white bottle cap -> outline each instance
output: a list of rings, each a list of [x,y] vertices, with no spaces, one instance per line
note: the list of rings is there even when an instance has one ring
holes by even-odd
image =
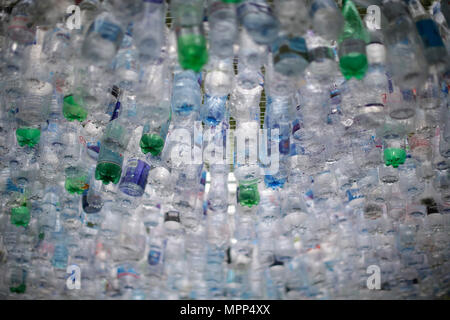
[[[386,51],[384,45],[380,43],[371,43],[366,46],[366,53],[368,60],[369,64],[384,64],[386,59]]]

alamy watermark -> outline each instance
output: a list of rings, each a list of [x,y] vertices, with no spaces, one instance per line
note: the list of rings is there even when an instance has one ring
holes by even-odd
[[[202,121],[196,121],[194,125],[194,130],[192,131],[186,128],[177,128],[170,131],[166,141],[166,145],[162,157],[169,161],[173,167],[182,167],[186,165],[199,165],[206,162],[210,165],[235,165],[235,167],[256,165],[262,169],[266,175],[273,175],[277,173],[279,169],[280,153],[289,151],[290,142],[289,137],[281,137],[279,128],[269,129],[259,129],[259,123],[248,123],[249,125],[245,127],[239,127],[235,130],[230,129],[224,130],[214,128],[202,129]]]
[[[77,30],[81,29],[81,11],[79,6],[75,5],[71,5],[66,9],[66,13],[68,16],[66,22],[66,27],[70,30],[77,29]]]
[[[381,271],[379,266],[375,265],[371,265],[367,268],[366,272],[367,274],[371,274],[368,278],[366,284],[368,289],[371,290],[380,290],[381,288]]]
[[[379,6],[375,5],[369,5],[367,9],[367,13],[365,18],[367,26],[369,29],[373,29],[377,30],[381,29],[381,10]]]
[[[77,290],[81,289],[81,269],[79,266],[75,265],[69,265],[66,270],[67,273],[71,275],[66,279],[66,287],[70,290],[77,289]]]

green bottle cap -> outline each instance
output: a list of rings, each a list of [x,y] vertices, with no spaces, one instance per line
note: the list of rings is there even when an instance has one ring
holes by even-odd
[[[260,200],[259,192],[258,190],[258,186],[255,182],[255,184],[248,185],[244,185],[240,184],[239,186],[237,195],[238,199],[238,203],[243,206],[251,207],[258,204]]]
[[[357,53],[351,53],[344,56],[340,57],[339,64],[341,71],[343,75],[347,80],[353,77],[357,79],[363,79],[368,68],[368,62],[367,58],[365,54]]]
[[[64,96],[63,105],[63,114],[65,118],[69,121],[73,121],[76,120],[80,122],[84,121],[87,117],[87,110],[82,106],[80,102],[75,99],[74,95],[69,95],[65,97]]]
[[[399,165],[404,163],[406,159],[406,152],[404,149],[398,148],[388,148],[384,150],[384,161],[386,166],[392,165],[396,169]]]
[[[10,287],[10,292],[15,293],[22,294],[26,292],[26,285],[22,283],[22,284],[18,285],[20,286],[14,287]]]
[[[178,54],[179,62],[182,68],[194,70],[195,72],[199,72],[202,68],[204,64],[208,61],[208,54],[206,44],[206,38],[202,35],[186,34],[179,37],[177,42],[178,48]]]
[[[140,141],[140,147],[143,153],[146,154],[150,152],[153,156],[158,156],[161,152],[164,146],[164,139],[157,134],[143,134]]]
[[[24,127],[16,129],[16,136],[18,144],[22,147],[26,145],[32,147],[39,143],[40,139],[41,132],[40,129],[27,127]]]
[[[102,162],[97,164],[95,172],[95,176],[96,180],[100,180],[106,185],[112,182],[113,184],[117,184],[119,182],[121,175],[122,170],[120,166],[116,164],[108,162]]]
[[[21,206],[11,208],[11,218],[10,220],[12,224],[18,227],[22,226],[23,227],[27,227],[30,221],[30,212],[29,208],[25,205],[27,204],[25,203]]]

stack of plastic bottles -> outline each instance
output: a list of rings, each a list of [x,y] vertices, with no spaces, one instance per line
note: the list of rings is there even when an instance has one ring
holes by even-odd
[[[448,90],[450,86],[450,12],[448,0],[423,6],[419,0],[344,1],[324,0],[85,0],[0,0],[0,299],[448,299],[450,295],[450,122]]]

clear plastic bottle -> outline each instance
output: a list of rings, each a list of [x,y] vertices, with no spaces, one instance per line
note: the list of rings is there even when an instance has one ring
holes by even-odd
[[[102,181],[105,184],[109,184],[111,181],[114,185],[118,183],[121,177],[124,154],[127,148],[131,135],[131,129],[127,107],[123,107],[119,110],[120,116],[111,121],[106,127],[102,139],[95,174],[95,178]]]
[[[232,4],[227,4],[219,0],[208,0],[208,12],[209,32],[208,36],[210,46],[209,51],[212,57],[214,56],[223,59],[234,58],[234,46],[238,32],[238,26],[235,6]]]
[[[449,58],[447,50],[440,35],[438,27],[431,17],[418,0],[408,0],[408,6],[409,10],[423,44],[424,50],[424,54],[429,66],[433,68],[429,71],[440,74],[448,69]]]
[[[413,22],[408,14],[407,7],[400,1],[387,0],[383,2],[383,12],[387,19],[387,24],[382,30],[384,37],[384,43],[386,47],[386,55],[388,68],[394,80],[396,85],[404,89],[409,89],[418,88],[424,81],[428,72],[428,66],[421,45],[420,40]]]
[[[335,2],[331,0],[315,0],[310,2],[309,13],[311,19],[314,32],[328,40],[337,40],[338,37],[344,25],[344,19]]]
[[[161,57],[161,49],[165,42],[165,27],[166,5],[163,0],[143,0],[144,6],[142,14],[142,19],[139,21],[133,24],[135,44],[139,51],[139,60],[144,62],[154,61]]]
[[[122,42],[124,35],[123,27],[117,19],[109,12],[103,12],[96,17],[86,32],[85,38],[81,49],[82,55],[86,63],[101,66],[107,66],[112,60],[117,53]]]
[[[244,0],[237,8],[237,14],[238,18],[248,33],[257,44],[270,44],[277,36],[279,28],[279,23],[274,14],[271,7],[266,0]]]

